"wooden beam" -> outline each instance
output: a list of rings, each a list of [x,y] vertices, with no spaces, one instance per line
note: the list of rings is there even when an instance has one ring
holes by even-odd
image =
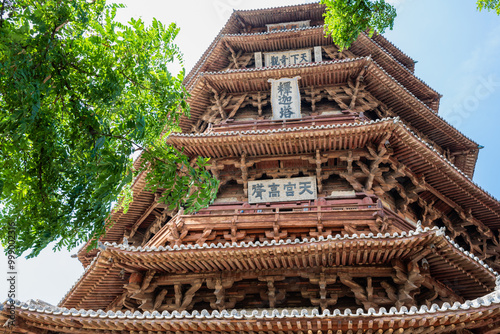
[[[126,238],[131,239],[134,235],[142,223],[151,213],[159,204],[157,201],[160,195],[161,194],[155,194],[155,197],[153,202],[146,210],[141,216],[134,224],[131,229],[129,234]]]

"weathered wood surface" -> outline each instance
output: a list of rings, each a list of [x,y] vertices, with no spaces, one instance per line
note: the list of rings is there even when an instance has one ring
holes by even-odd
[[[301,298],[307,300],[311,307],[319,306],[323,310],[333,307],[349,307],[360,304],[364,309],[397,306],[416,306],[422,303],[435,302],[440,298],[447,301],[462,301],[460,297],[452,293],[429,276],[424,277],[421,273],[417,262],[404,263],[396,259],[391,266],[365,266],[351,267],[311,268],[304,270],[291,269],[214,273],[198,273],[170,275],[149,271],[143,274],[133,273],[129,279],[130,284],[126,285],[127,292],[118,298],[111,309],[150,310],[191,310],[209,303],[212,309],[221,310],[230,308],[267,307],[273,308],[296,304],[302,307],[307,306]]]

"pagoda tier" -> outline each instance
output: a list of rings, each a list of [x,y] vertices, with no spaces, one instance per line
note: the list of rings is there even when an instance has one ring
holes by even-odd
[[[222,36],[207,61],[211,65],[204,68],[204,73],[223,70],[244,69],[255,68],[255,62],[254,53],[279,50],[290,50],[316,46],[322,46],[322,58],[336,60],[370,56],[385,70],[399,82],[408,89],[419,99],[423,101],[433,110],[437,112],[441,95],[415,76],[408,68],[403,65],[375,41],[364,33],[353,43],[349,50],[339,52],[329,39],[324,39],[324,27],[320,26],[301,28],[293,31],[293,38],[290,38],[291,33],[287,31],[278,31],[249,34],[230,34]]]
[[[462,134],[437,115],[429,107],[393,78],[370,57],[327,61],[280,67],[230,70],[226,71],[202,73],[191,89],[191,122],[194,133],[206,130],[208,124],[217,125],[232,120],[254,120],[269,119],[271,111],[269,78],[289,77],[300,76],[302,116],[331,114],[335,111],[348,110],[357,113],[365,113],[371,119],[400,116],[406,124],[428,141],[451,160],[470,177],[472,177],[478,153],[478,145]]]
[[[500,261],[497,232],[499,227],[500,203],[476,185],[429,144],[417,136],[398,119],[387,119],[366,122],[355,120],[347,124],[335,124],[335,119],[318,117],[282,123],[268,122],[240,125],[247,127],[258,126],[259,130],[228,131],[234,127],[238,128],[236,122],[226,126],[226,133],[216,129],[212,132],[203,134],[177,134],[170,137],[169,142],[178,147],[183,147],[187,154],[211,157],[213,171],[222,182],[219,198],[225,198],[224,184],[236,180],[243,185],[233,189],[232,199],[244,203],[248,180],[258,180],[264,173],[275,178],[301,174],[315,176],[320,189],[324,188],[322,195],[327,196],[336,189],[380,196],[386,207],[414,221],[421,220],[425,226],[446,226],[450,236],[464,247],[480,257],[498,270]]]
[[[194,80],[202,72],[220,70],[220,68],[215,69],[212,64],[220,59],[210,58],[218,46],[220,40],[226,35],[264,34],[269,33],[265,25],[271,23],[301,21],[307,20],[310,21],[309,27],[323,26],[324,22],[323,17],[325,6],[317,3],[310,3],[312,4],[296,5],[274,8],[251,10],[235,10],[225,25],[221,30],[209,47],[187,76],[185,81],[188,88]],[[372,40],[378,44],[383,51],[413,73],[415,61],[409,57],[391,43],[381,35],[375,33]],[[289,29],[288,34],[295,34],[299,29]],[[328,39],[324,38],[321,43],[328,43]],[[279,33],[281,30],[276,30],[271,33]]]
[[[88,308],[112,310],[172,311],[214,309],[293,308],[318,307],[322,310],[338,308],[355,310],[361,306],[367,311],[371,308],[413,306],[460,302],[486,295],[494,290],[497,273],[471,254],[462,250],[438,229],[425,228],[403,233],[336,235],[320,236],[316,238],[259,242],[184,244],[169,246],[133,247],[108,243],[61,303],[66,308]],[[280,232],[286,234],[292,228],[280,225]],[[242,219],[252,219],[243,215]]]
[[[235,11],[184,82],[190,94],[191,119],[181,119],[182,133],[172,133],[165,141],[194,159],[199,156],[210,158],[210,172],[220,183],[216,200],[207,208],[189,214],[181,207],[171,210],[157,200],[164,190],[152,194],[145,190],[145,174],[138,175],[133,184],[134,197],[128,212],[116,211],[110,216],[114,223],[100,240],[100,248],[87,253],[85,246],[77,255],[87,269],[57,307],[28,304],[17,304],[18,332],[75,332],[180,333],[365,334],[421,333],[500,334],[500,267],[500,203],[472,182],[479,146],[437,115],[440,95],[414,75],[414,61],[381,36],[361,34],[349,49],[341,52],[323,33],[323,6],[318,3],[250,11]]]

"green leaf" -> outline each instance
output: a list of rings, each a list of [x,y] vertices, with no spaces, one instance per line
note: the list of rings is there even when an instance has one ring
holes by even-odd
[[[0,195],[2,199],[0,210],[0,239],[6,245],[8,224],[16,221],[18,253],[30,252],[28,256],[35,256],[50,243],[56,241],[55,248],[73,247],[89,239],[101,236],[112,222],[108,219],[112,205],[118,201],[125,211],[133,197],[130,188],[133,179],[131,153],[139,146],[143,151],[143,169],[152,166],[147,186],[153,190],[168,189],[163,199],[172,207],[190,200],[193,195],[191,186],[199,186],[201,196],[208,196],[207,204],[216,195],[207,191],[207,185],[215,185],[210,175],[201,167],[189,168],[189,159],[180,152],[166,145],[159,139],[163,131],[167,133],[179,129],[180,116],[190,111],[185,99],[188,95],[182,84],[184,71],[174,76],[167,71],[168,64],[176,60],[182,61],[182,55],[174,42],[179,30],[175,23],[166,26],[155,20],[150,28],[141,20],[131,20],[128,26],[115,21],[115,16],[121,5],[106,5],[104,0],[87,1],[83,0],[66,1],[46,0],[40,5],[29,0],[5,1],[9,15],[2,16],[0,34],[0,150]],[[178,164],[187,167],[184,177],[176,177]]]
[[[322,0],[319,2],[326,5],[326,11],[324,15],[326,35],[332,37],[334,43],[338,46],[340,51],[349,48],[351,44],[355,41],[360,33],[364,31],[368,31],[370,36],[376,31],[383,34],[387,28],[392,29],[396,15],[396,11],[394,7],[383,0],[359,0],[355,1],[347,0]]]

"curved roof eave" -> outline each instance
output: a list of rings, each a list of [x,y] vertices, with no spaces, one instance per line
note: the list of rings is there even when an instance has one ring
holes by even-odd
[[[360,308],[353,312],[349,309],[319,312],[316,308],[312,310],[304,309],[241,310],[205,311],[141,312],[121,312],[67,309],[19,302],[14,303],[17,316],[29,320],[32,326],[67,332],[84,332],[93,333],[97,330],[111,331],[136,332],[142,331],[150,333],[170,331],[205,331],[208,326],[213,333],[225,333],[230,328],[242,328],[256,332],[261,330],[264,322],[267,328],[275,331],[293,326],[301,328],[312,328],[318,330],[337,330],[346,331],[367,329],[384,332],[388,327],[391,332],[395,329],[400,332],[424,332],[435,329],[447,332],[464,328],[476,328],[480,326],[487,329],[489,324],[499,325],[500,303],[500,290],[482,297],[462,303],[445,303],[441,306],[434,304],[430,306],[392,308],[388,310],[383,307],[378,310],[371,308],[366,311]],[[8,319],[7,310],[4,310],[3,317]]]
[[[253,82],[262,81],[262,88],[269,89],[268,78],[277,77],[284,75],[315,75],[326,76],[326,73],[332,73],[341,69],[345,71],[349,71],[349,75],[358,73],[362,68],[366,66],[369,72],[378,80],[383,80],[393,83],[390,88],[385,85],[385,91],[394,94],[398,94],[402,96],[411,103],[412,111],[406,113],[409,121],[424,122],[438,126],[449,141],[459,143],[464,148],[477,148],[478,144],[463,134],[438,115],[431,109],[391,76],[370,57],[362,57],[362,58],[327,61],[297,65],[267,67],[259,68],[230,70],[222,72],[208,72],[200,73],[193,87],[190,102],[194,103],[192,107],[192,117],[201,117],[204,109],[197,110],[206,103],[199,94],[208,94],[204,80],[211,80],[210,82],[224,88],[230,92],[234,90],[229,85],[230,82],[237,82],[243,79],[247,82],[252,79]],[[418,128],[417,129],[432,138],[433,131],[426,131]],[[438,139],[436,143],[441,146],[445,146],[442,141]],[[187,128],[188,123],[184,123],[183,128]],[[332,81],[325,77],[325,81]],[[336,82],[332,82],[329,84],[336,84]],[[189,120],[189,125],[193,122]],[[343,74],[342,78],[347,75]]]
[[[93,261],[61,301],[58,305],[66,307],[81,307],[81,304],[96,287],[96,282],[109,281],[111,270],[117,262],[108,260],[113,258],[120,259],[120,254],[129,261],[134,258],[154,257],[156,262],[161,261],[155,257],[164,254],[169,258],[162,261],[173,261],[180,260],[186,256],[192,261],[194,252],[204,252],[203,259],[211,257],[220,258],[219,252],[230,252],[233,257],[235,252],[244,253],[259,249],[261,256],[264,249],[273,250],[277,247],[282,248],[281,253],[285,253],[286,249],[299,247],[304,252],[312,247],[315,252],[320,244],[327,245],[333,243],[355,243],[373,241],[405,241],[419,240],[424,243],[433,243],[437,248],[449,250],[453,248],[453,255],[446,259],[454,263],[454,268],[462,268],[465,262],[476,269],[468,269],[469,275],[476,276],[480,274],[483,279],[479,281],[489,280],[492,285],[499,274],[474,255],[464,250],[444,235],[444,229],[432,228],[418,228],[414,231],[391,234],[387,233],[383,234],[364,233],[349,235],[341,235],[304,239],[256,242],[247,242],[236,243],[192,245],[149,247],[134,247],[113,243],[106,243],[103,249]],[[143,269],[152,269],[146,265]],[[397,247],[404,247],[403,244]]]
[[[309,47],[333,45],[330,39],[324,37],[323,26],[313,26],[295,29],[254,33],[230,34],[221,35],[212,51],[208,56],[207,61],[214,62],[222,58],[226,59],[222,54],[226,48],[224,46],[225,43],[236,45],[235,48],[244,50],[247,52],[255,52],[259,51],[264,52],[276,51],[277,45],[275,41],[279,39],[280,43],[280,48],[289,49],[297,48],[298,49],[306,47],[304,39],[308,40]],[[404,84],[411,90],[417,89],[419,93],[414,90],[414,95],[420,95],[424,98],[434,98],[439,101],[441,95],[420,78],[419,78],[392,54],[373,39],[369,38],[366,33],[362,33],[358,38],[351,46],[349,50],[359,54],[359,57],[371,56],[376,61],[400,81],[408,79],[410,82]],[[391,65],[396,65],[395,69],[391,71]],[[437,112],[437,105],[432,108]],[[312,38],[315,42],[311,41]]]

